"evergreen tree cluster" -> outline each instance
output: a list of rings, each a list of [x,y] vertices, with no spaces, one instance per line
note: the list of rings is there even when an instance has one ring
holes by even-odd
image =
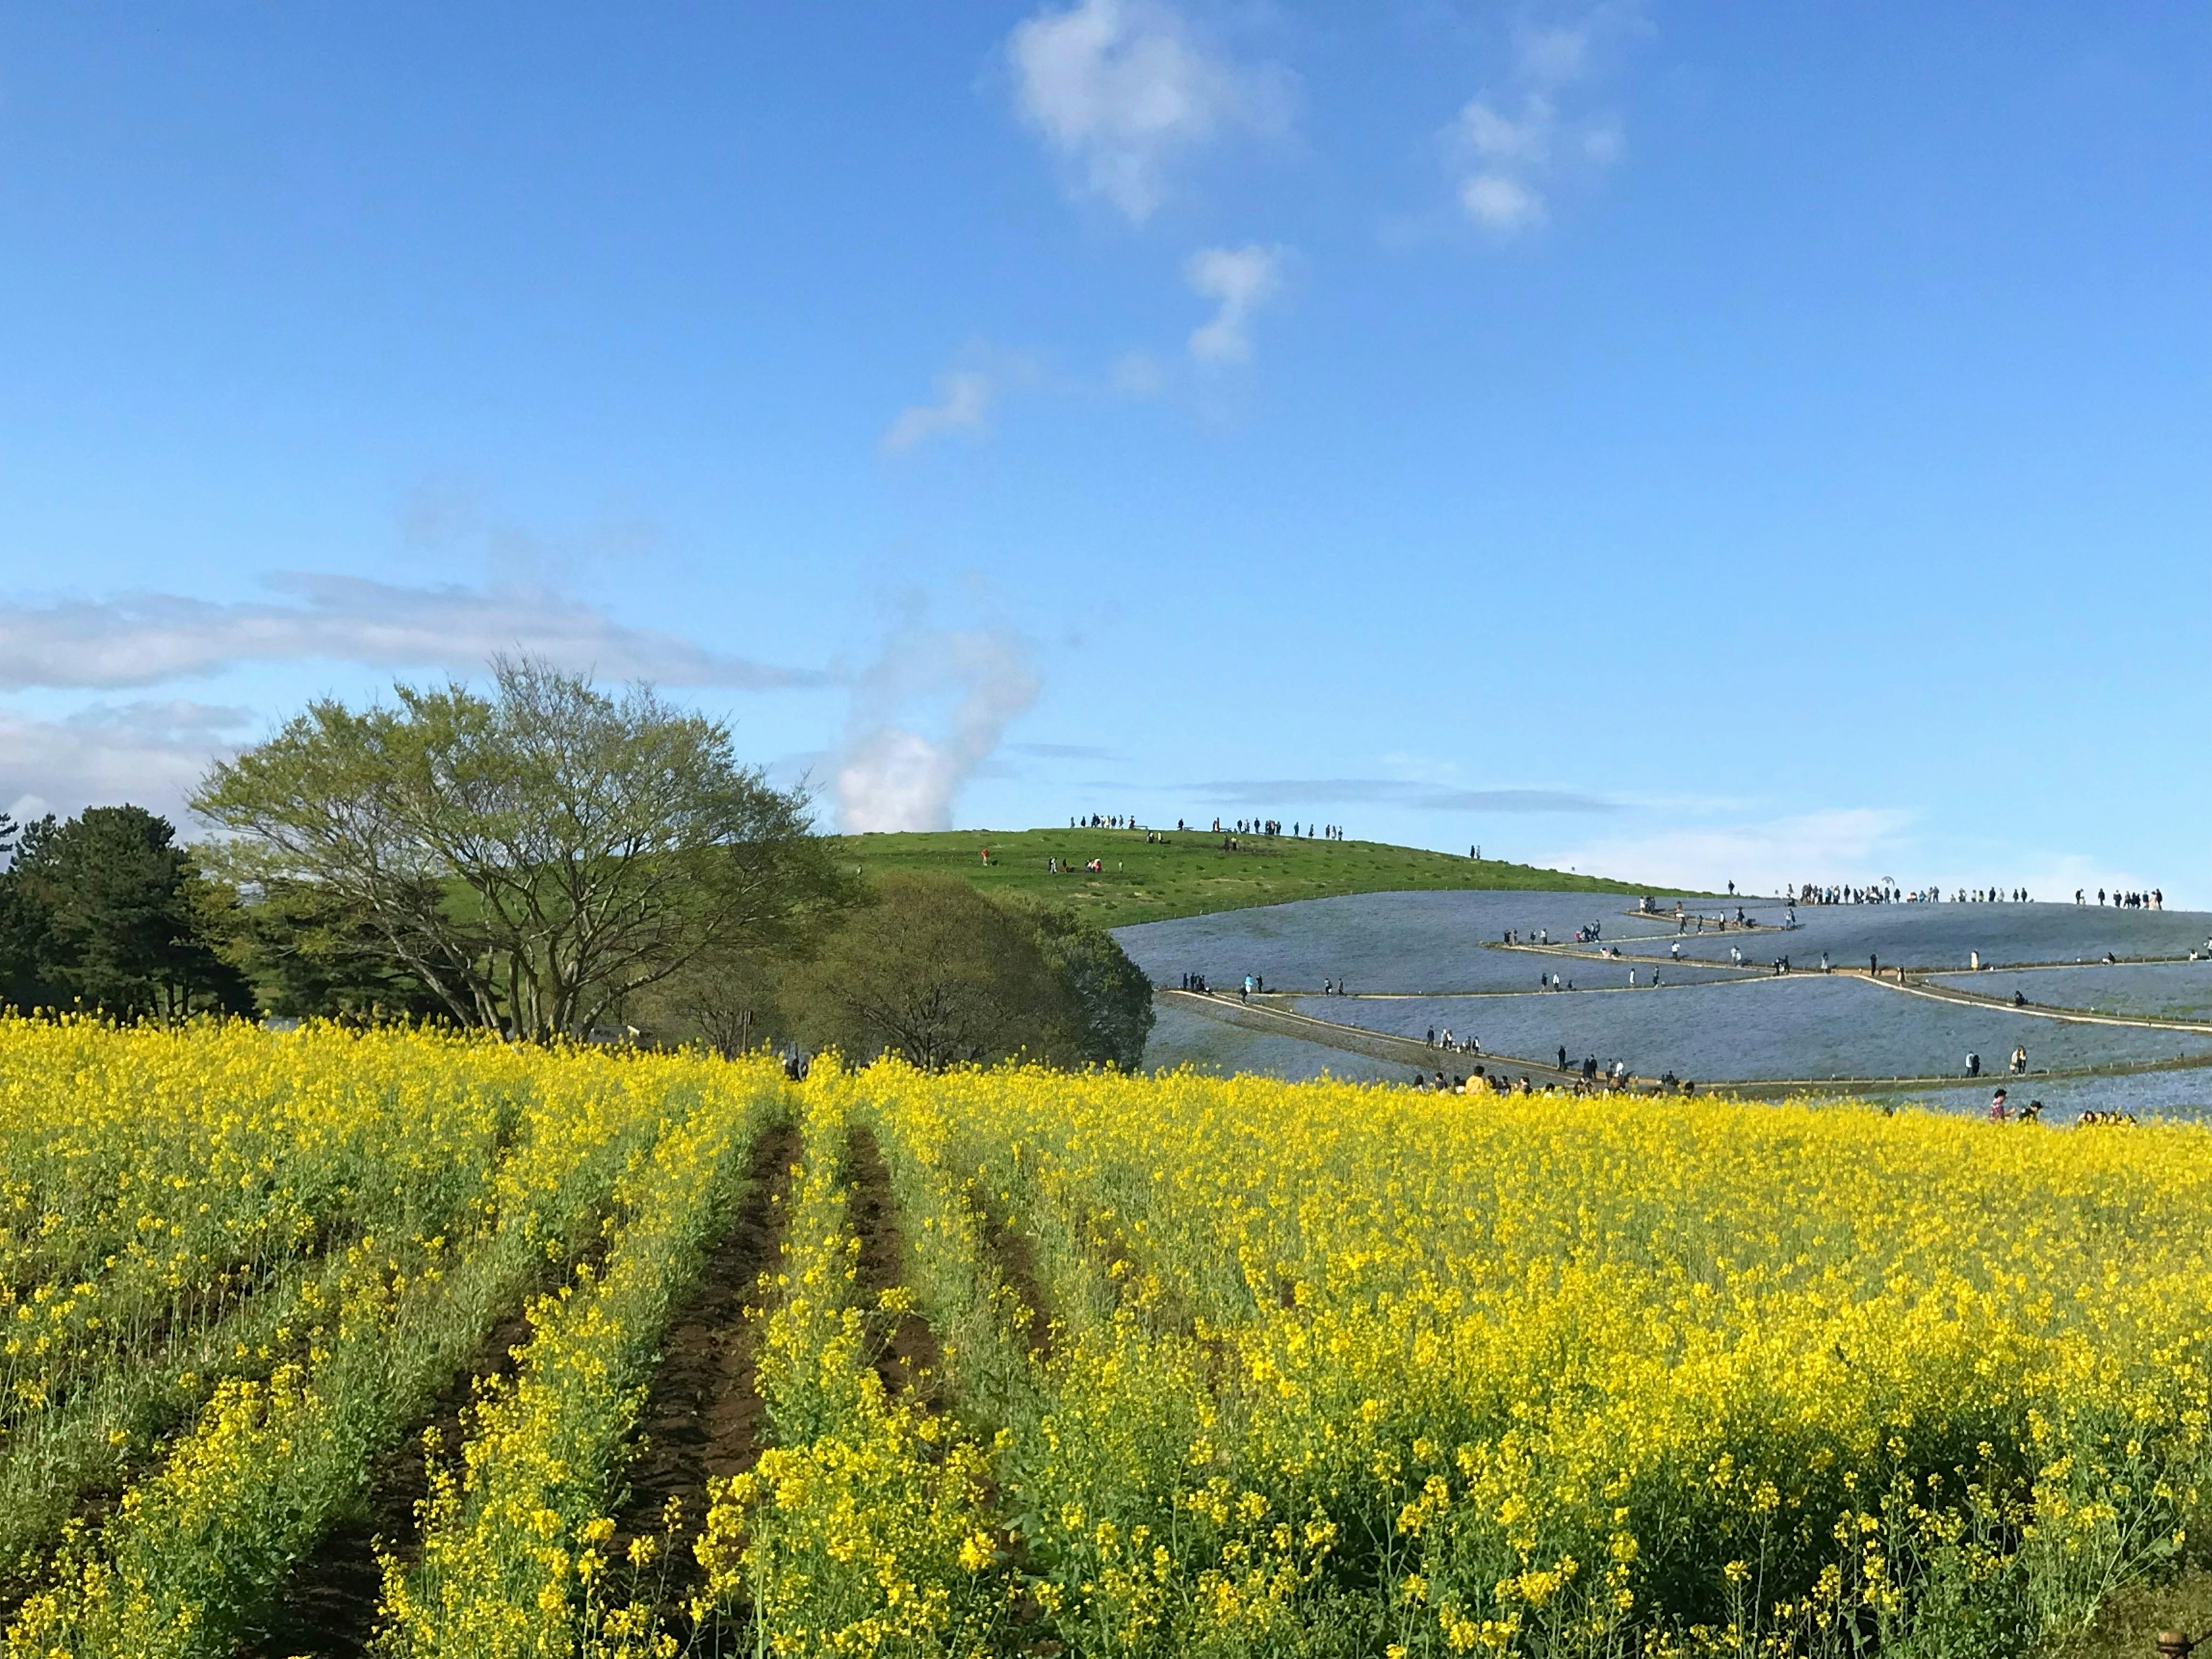
[[[0,817],[0,850],[12,850],[12,860],[0,878],[0,1001],[20,1009],[81,1009],[127,1019],[148,1017],[173,1019],[198,1012],[251,1012],[256,1004],[245,975],[222,951],[235,900],[228,890],[207,879],[167,819],[134,805],[93,807],[63,823],[51,815],[21,828]]]

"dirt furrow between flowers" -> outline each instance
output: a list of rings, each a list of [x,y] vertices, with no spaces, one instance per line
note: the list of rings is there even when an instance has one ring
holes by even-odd
[[[410,1566],[419,1555],[419,1505],[428,1498],[433,1458],[457,1469],[471,1406],[487,1387],[512,1376],[533,1332],[525,1307],[517,1307],[487,1333],[410,1433],[372,1456],[362,1504],[325,1532],[313,1552],[298,1563],[262,1624],[242,1639],[242,1652],[279,1659],[310,1655],[314,1659],[354,1659],[370,1651],[377,1625],[382,1587],[379,1547]],[[604,1230],[578,1252],[574,1271],[599,1269],[609,1243]],[[532,1296],[551,1289],[560,1275],[549,1272]]]
[[[428,1495],[431,1451],[444,1459],[456,1458],[463,1438],[465,1413],[481,1384],[513,1374],[515,1353],[530,1340],[531,1327],[519,1310],[489,1333],[414,1434],[374,1456],[364,1504],[324,1534],[314,1551],[299,1563],[262,1626],[242,1644],[246,1652],[277,1659],[283,1656],[314,1656],[316,1659],[353,1659],[368,1652],[375,1629],[382,1580],[376,1553],[379,1542],[410,1561],[416,1553],[417,1506]]]
[[[1030,1355],[1039,1360],[1049,1360],[1053,1351],[1053,1327],[1048,1302],[1041,1282],[1032,1241],[981,1193],[971,1191],[970,1199],[983,1248],[1005,1285],[1012,1291],[1022,1310],[1021,1335]]]
[[[629,1469],[629,1492],[609,1551],[619,1561],[642,1545],[639,1598],[659,1605],[664,1620],[680,1626],[680,1593],[696,1575],[690,1547],[707,1514],[708,1483],[750,1470],[764,1444],[766,1423],[756,1379],[759,1322],[746,1316],[749,1302],[757,1307],[780,1262],[793,1169],[801,1158],[802,1142],[794,1125],[782,1121],[764,1128],[753,1151],[744,1198],[733,1222],[705,1261],[691,1298],[669,1329],[638,1423],[638,1448]]]
[[[941,1375],[941,1354],[937,1338],[924,1318],[909,1305],[889,1310],[881,1305],[884,1294],[903,1288],[908,1246],[902,1230],[889,1172],[873,1132],[863,1126],[850,1132],[845,1151],[846,1176],[849,1184],[848,1221],[859,1245],[857,1267],[860,1305],[867,1310],[874,1366],[890,1395],[908,1392],[933,1411],[941,1404],[936,1397]]]

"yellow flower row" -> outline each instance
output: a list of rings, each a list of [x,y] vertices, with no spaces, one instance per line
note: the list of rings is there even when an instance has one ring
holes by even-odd
[[[717,1227],[728,1220],[747,1153],[781,1103],[782,1079],[769,1063],[684,1060],[696,1092],[617,1182],[614,1208],[629,1218],[614,1235],[603,1271],[582,1267],[571,1282],[530,1309],[533,1334],[512,1381],[483,1391],[473,1410],[459,1474],[437,1469],[424,1512],[420,1562],[386,1561],[386,1647],[394,1654],[478,1658],[575,1653],[585,1648],[661,1654],[669,1644],[655,1632],[650,1610],[608,1594],[612,1516],[645,1377],[675,1297],[693,1279]]]
[[[225,1652],[336,1515],[359,1500],[372,1461],[416,1419],[493,1322],[552,1264],[564,1261],[599,1231],[611,1183],[653,1136],[683,1090],[722,1071],[695,1060],[631,1064],[592,1055],[517,1054],[412,1036],[417,1063],[463,1074],[480,1058],[489,1072],[464,1090],[509,1080],[519,1060],[528,1079],[509,1157],[495,1160],[487,1145],[460,1171],[441,1171],[430,1191],[445,1193],[442,1215],[415,1200],[407,1212],[426,1232],[363,1236],[341,1254],[331,1279],[303,1286],[295,1317],[274,1333],[273,1371],[222,1381],[186,1437],[124,1499],[97,1532],[73,1525],[55,1556],[47,1588],[27,1600],[7,1634],[9,1655],[197,1655]],[[323,1032],[312,1040],[343,1048],[356,1040]]]
[[[2196,1220],[2212,1190],[2212,1141],[2190,1127],[2112,1136],[1845,1109],[1494,1098],[1445,1102],[1397,1091],[1178,1077],[1142,1081],[1011,1070],[938,1080],[882,1073],[872,1091],[946,1167],[964,1167],[1023,1216],[1062,1329],[1034,1417],[1016,1411],[995,1477],[1009,1512],[1048,1517],[1022,1540],[1077,1650],[1165,1651],[1325,1642],[1316,1631],[1383,1631],[1405,1652],[1601,1650],[1624,1643],[1771,1641],[1791,1651],[1848,1648],[1869,1620],[1894,1639],[1962,1606],[2030,1633],[2082,1619],[2103,1590],[2172,1556],[2201,1508],[2212,1400],[2212,1279]]]
[[[871,1327],[857,1280],[858,1240],[853,1236],[842,1168],[857,1103],[852,1079],[820,1064],[805,1091],[804,1170],[794,1192],[774,1307],[766,1318],[757,1370],[775,1442],[750,1471],[715,1486],[696,1556],[707,1575],[694,1618],[749,1617],[756,1650],[781,1655],[983,1655],[1011,1612],[995,1522],[987,1503],[987,1455],[951,1422],[911,1399],[890,1397],[872,1361]],[[894,1313],[906,1304],[902,1288],[879,1291],[878,1307]]]
[[[421,1561],[387,1563],[388,1647],[438,1656],[664,1655],[675,1639],[611,1556],[624,1462],[655,1347],[709,1246],[741,1203],[753,1138],[780,1112],[799,1113],[805,1150],[757,1359],[770,1442],[753,1470],[713,1490],[692,1614],[769,1652],[1173,1654],[1844,1656],[1869,1640],[2016,1651],[2084,1619],[2114,1585],[2164,1570],[2203,1528],[2212,1430],[2212,1138],[2189,1127],[2067,1131],[1833,1107],[1422,1095],[1353,1085],[1002,1070],[927,1078],[891,1063],[789,1086],[765,1063],[526,1050],[415,1033],[148,1031],[0,1023],[0,1532],[146,1447],[143,1425],[205,1400],[194,1425],[96,1530],[73,1530],[9,1634],[9,1655],[222,1652],[499,1317],[557,1273],[514,1381],[489,1389],[427,1509]],[[894,1286],[862,1291],[851,1188],[856,1131],[878,1144],[904,1248]],[[942,1358],[921,1399],[879,1378],[887,1309],[926,1315]],[[574,1265],[606,1217],[605,1267]]]

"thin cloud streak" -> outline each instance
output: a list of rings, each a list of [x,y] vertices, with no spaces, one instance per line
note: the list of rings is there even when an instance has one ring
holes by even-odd
[[[981,431],[984,427],[999,388],[993,376],[977,369],[951,372],[940,379],[941,398],[938,404],[908,407],[894,418],[883,435],[882,447],[894,454],[910,448],[931,438],[951,433]]]
[[[128,688],[211,675],[244,663],[336,660],[386,668],[476,667],[501,652],[529,651],[569,671],[679,686],[759,690],[831,684],[822,671],[781,667],[715,653],[673,634],[623,625],[592,606],[531,583],[410,587],[345,575],[284,572],[264,580],[283,601],[223,603],[156,592],[101,599],[0,604],[0,690]]]
[[[1785,882],[1874,879],[1893,875],[1909,890],[1929,879],[1911,866],[1915,851],[1907,838],[1912,815],[1893,808],[1840,808],[1731,825],[1659,828],[1640,834],[1633,831],[1542,854],[1534,861],[1553,866],[1603,872],[1626,879],[1713,890],[1733,879],[1743,891],[1777,891]]]

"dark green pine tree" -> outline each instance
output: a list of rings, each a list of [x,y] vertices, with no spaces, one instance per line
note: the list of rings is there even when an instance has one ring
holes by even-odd
[[[50,817],[23,828],[0,896],[0,967],[13,972],[12,1000],[16,1005],[77,1006],[122,1018],[179,1018],[196,1012],[250,1012],[252,1001],[240,972],[216,955],[209,935],[208,886],[167,820],[141,807],[94,807],[63,823]]]

